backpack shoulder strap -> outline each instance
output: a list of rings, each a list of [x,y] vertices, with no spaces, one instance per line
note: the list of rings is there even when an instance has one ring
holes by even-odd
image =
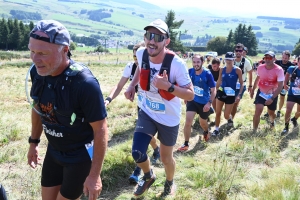
[[[64,73],[67,76],[75,76],[84,69],[87,68],[85,65],[78,63],[74,62],[73,64],[69,66],[70,67],[66,69]]]
[[[133,63],[130,77],[130,80],[132,80],[135,73],[137,67],[136,63]]]
[[[166,70],[168,77],[168,79],[170,79],[170,75],[171,65],[173,59],[175,55],[175,53],[170,51],[167,51],[166,55],[165,56],[159,72],[159,74],[163,74],[163,71]]]
[[[143,53],[142,62],[141,68],[146,69],[150,69],[149,56],[146,48]]]

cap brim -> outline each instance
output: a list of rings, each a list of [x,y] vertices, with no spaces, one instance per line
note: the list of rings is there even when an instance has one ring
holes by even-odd
[[[234,58],[225,58],[225,60],[234,60]]]
[[[275,58],[275,55],[268,54],[264,54],[264,56],[268,55],[274,58]]]
[[[161,33],[166,34],[167,34],[167,30],[166,32],[165,30],[160,28],[161,27],[153,26],[147,26],[143,29],[147,31],[148,29],[152,27],[158,29]]]

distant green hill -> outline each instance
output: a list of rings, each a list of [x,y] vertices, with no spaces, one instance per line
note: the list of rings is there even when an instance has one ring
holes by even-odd
[[[157,18],[165,19],[167,10],[140,0],[112,0],[108,1],[100,0],[61,0],[57,1],[49,0],[4,0],[0,2],[0,15],[5,18],[14,17],[21,16],[27,16],[21,20],[27,22],[31,20],[36,21],[29,16],[39,17],[39,15],[44,19],[52,19],[60,21],[69,29],[72,34],[79,34],[89,36],[92,34],[101,36],[105,36],[115,40],[132,41],[141,41],[144,33],[143,28],[151,21]],[[259,48],[263,50],[267,49],[280,51],[287,48],[291,50],[299,38],[299,29],[287,29],[285,22],[278,19],[274,19],[258,18],[254,19],[238,17],[221,18],[212,14],[213,10],[203,10],[192,7],[184,7],[175,11],[177,20],[183,19],[184,23],[179,31],[182,34],[188,35],[188,37],[182,37],[184,43],[191,45],[195,43],[197,37],[210,36],[227,36],[230,29],[235,29],[239,23],[249,24],[262,28],[254,31],[259,37]],[[127,31],[132,31],[133,35],[122,34]],[[280,31],[271,31],[276,29]],[[26,12],[32,13],[27,15]]]

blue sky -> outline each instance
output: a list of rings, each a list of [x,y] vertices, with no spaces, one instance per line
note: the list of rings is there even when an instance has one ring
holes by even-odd
[[[181,9],[185,7],[196,7],[207,11],[213,14],[221,16],[236,16],[255,17],[258,15],[263,15],[283,17],[300,18],[300,0],[287,0],[285,1],[275,0],[217,0],[142,0],[156,5],[168,10],[172,9],[176,11],[176,9]]]

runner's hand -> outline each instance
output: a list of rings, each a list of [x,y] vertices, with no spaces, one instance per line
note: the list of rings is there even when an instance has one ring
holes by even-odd
[[[203,112],[208,112],[210,109],[210,105],[211,107],[210,103],[207,103],[203,108]]]
[[[252,89],[252,87],[248,87],[248,91],[251,95]]]
[[[96,177],[92,176],[89,175],[86,179],[84,183],[84,187],[83,191],[85,195],[89,197],[88,200],[95,200],[100,196],[102,189],[102,182],[100,176]]]
[[[41,160],[39,156],[38,155],[39,150],[38,149],[38,145],[36,144],[31,143],[29,148],[27,156],[28,160],[28,164],[34,169],[36,168],[39,163],[40,159]]]
[[[285,84],[284,89],[288,91],[289,89],[290,88],[286,85]]]
[[[135,94],[135,88],[133,86],[129,85],[129,86],[125,92],[124,94],[126,98],[126,99],[131,100],[129,101],[133,102]]]
[[[271,98],[265,101],[265,105],[268,106],[268,105],[272,104],[273,100]]]
[[[108,100],[104,100],[105,107],[107,107],[110,102]]]
[[[235,103],[238,103],[240,100],[240,95],[238,95],[235,99]]]
[[[163,74],[162,76],[157,74],[154,78],[153,80],[153,84],[156,88],[166,90],[166,91],[170,88],[171,84],[168,79],[168,76],[166,70],[165,71],[164,69]]]

